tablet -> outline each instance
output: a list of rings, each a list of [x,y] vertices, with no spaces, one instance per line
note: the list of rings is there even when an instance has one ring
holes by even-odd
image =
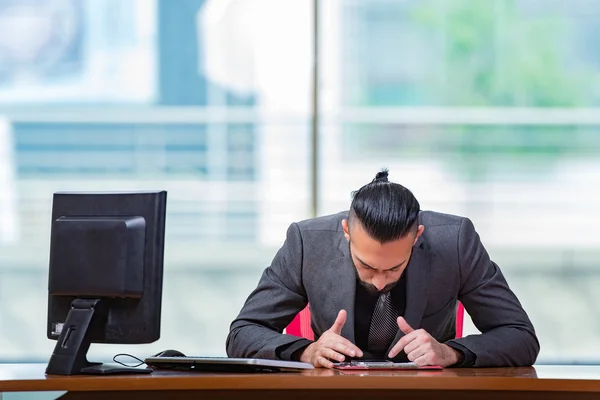
[[[413,370],[417,369],[422,370],[442,370],[443,367],[434,365],[420,366],[413,362],[408,362],[398,363],[391,361],[364,361],[355,360],[347,362],[335,363],[333,369],[346,370],[402,370],[404,369]]]

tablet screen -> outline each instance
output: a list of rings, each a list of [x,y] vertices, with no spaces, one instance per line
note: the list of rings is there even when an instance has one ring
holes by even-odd
[[[397,363],[392,361],[385,360],[381,361],[364,361],[354,360],[348,362],[334,363],[334,368],[342,370],[350,369],[357,370],[363,369],[364,370],[372,370],[374,369],[379,370],[386,369],[390,370],[411,369],[443,369],[439,366],[418,366],[416,363],[412,362]]]

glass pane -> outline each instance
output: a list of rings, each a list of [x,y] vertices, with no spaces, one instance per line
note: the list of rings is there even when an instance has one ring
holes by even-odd
[[[596,38],[600,32],[596,1],[491,0],[474,2],[469,0],[337,0],[325,6],[323,37],[334,35],[337,45],[323,48],[323,56],[340,57],[338,61],[323,61],[323,67],[338,65],[339,95],[344,106],[420,106],[424,105],[455,106],[583,106],[599,104],[598,90],[588,90],[599,85],[600,58]],[[330,53],[335,47],[340,51]]]
[[[227,329],[283,240],[289,222],[309,216],[308,156],[311,4],[306,0],[279,1],[159,0],[0,0],[0,185],[3,189],[0,195],[0,360],[47,361],[55,343],[45,338],[51,200],[54,191],[164,189],[168,191],[167,228],[161,340],[145,346],[91,345],[90,359],[108,360],[119,351],[143,357],[171,347],[196,355],[224,355]]]
[[[600,217],[593,211],[600,197],[600,116],[595,107],[598,103],[599,52],[594,49],[600,14],[588,12],[580,5],[591,2],[544,1],[381,0],[373,1],[341,0],[323,3],[320,40],[322,55],[322,109],[320,166],[320,215],[348,209],[352,192],[371,180],[382,166],[390,168],[390,179],[411,188],[425,209],[471,217],[492,258],[498,263],[532,319],[542,345],[538,362],[597,362],[600,358],[598,293],[594,288],[600,278],[597,260],[600,255]],[[577,326],[577,340],[573,340],[572,328]],[[474,325],[467,325],[466,333],[475,331]]]

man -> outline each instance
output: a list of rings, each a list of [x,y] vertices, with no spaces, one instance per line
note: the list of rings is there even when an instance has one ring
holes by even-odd
[[[388,181],[388,172],[384,169],[372,182],[355,191],[349,212],[293,223],[288,229],[286,241],[262,276],[259,283],[231,325],[226,346],[229,357],[249,357],[305,361],[319,367],[331,368],[333,363],[351,359],[390,359],[396,361],[412,361],[419,365],[432,365],[470,367],[528,366],[534,363],[539,352],[539,343],[531,322],[497,266],[489,257],[470,219],[421,210],[418,201],[410,191],[399,184]],[[283,329],[309,302],[316,342],[282,333]],[[462,302],[481,334],[455,339],[457,301]]]

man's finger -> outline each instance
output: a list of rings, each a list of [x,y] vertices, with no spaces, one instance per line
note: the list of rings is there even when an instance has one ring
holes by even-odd
[[[341,334],[341,331],[346,321],[346,311],[342,309],[343,310],[340,310],[336,319],[330,330],[339,335]]]
[[[334,360],[338,362],[342,362],[345,360],[345,356],[333,350],[333,349],[328,348],[321,351],[321,356],[322,356],[330,360]]]
[[[315,363],[315,367],[319,367],[319,366],[327,368],[333,368],[333,363],[324,357],[320,356],[317,358],[317,362]]]
[[[335,342],[329,347],[337,352],[351,357],[362,357],[362,353],[359,348],[349,342],[347,343],[340,341],[339,342]]]
[[[406,354],[409,361],[413,361],[414,362],[421,357],[427,354],[427,351],[422,348],[423,347],[419,347],[411,351],[407,351],[405,347],[405,350]]]
[[[356,356],[361,357],[363,356],[363,353],[360,348],[359,348],[353,343],[347,339],[343,337],[338,335],[338,336],[332,338],[329,342],[329,347],[334,348],[335,345],[340,344],[355,352],[355,356],[347,353],[344,353],[348,355],[354,357]]]
[[[420,336],[418,331],[414,331],[408,334],[407,334],[400,339],[393,347],[388,354],[389,359],[394,357],[404,349],[407,345]]]
[[[427,341],[427,336],[423,335],[419,335],[419,336],[410,342],[405,345],[403,351],[407,354],[411,353],[412,352],[416,349],[425,345]]]
[[[433,365],[430,361],[430,355],[426,353],[417,358],[413,361],[417,366],[420,366]]]
[[[398,317],[397,322],[400,330],[406,335],[414,331],[414,330],[406,321],[403,317]]]

